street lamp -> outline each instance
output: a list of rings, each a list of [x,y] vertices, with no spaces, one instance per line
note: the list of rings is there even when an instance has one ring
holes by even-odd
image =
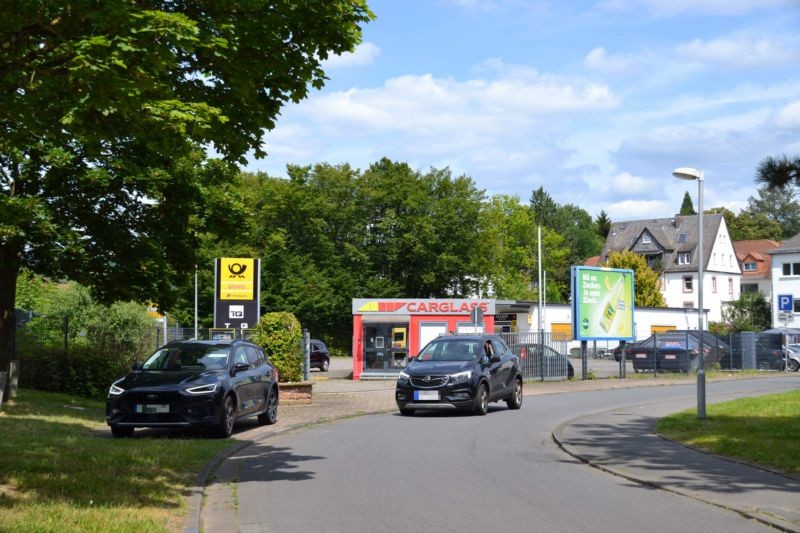
[[[705,374],[703,329],[703,188],[704,176],[702,171],[693,168],[684,167],[675,169],[672,173],[674,177],[685,180],[698,180],[698,251],[697,255],[698,265],[698,321],[699,343],[699,365],[697,373],[697,419],[706,419]]]

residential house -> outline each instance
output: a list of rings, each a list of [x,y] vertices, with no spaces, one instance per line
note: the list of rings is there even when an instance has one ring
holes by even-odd
[[[767,301],[771,301],[772,295],[772,257],[769,252],[781,246],[780,242],[768,239],[746,240],[732,242],[742,272],[741,285],[741,293],[756,292],[761,293]]]
[[[772,258],[771,274],[772,290],[772,327],[785,327],[800,328],[800,233],[782,243],[780,247],[767,251]],[[793,309],[785,315],[780,311],[778,299],[782,295],[791,295],[793,299]],[[785,321],[781,320],[782,315],[786,317]]]
[[[645,257],[649,266],[661,274],[662,290],[667,306],[688,309],[698,309],[698,215],[676,215],[676,217],[612,223],[600,260],[605,262],[611,253],[630,250]],[[739,298],[741,272],[724,218],[721,214],[705,214],[703,218],[703,260],[704,264],[703,283],[703,303],[709,321],[721,321],[724,304]]]

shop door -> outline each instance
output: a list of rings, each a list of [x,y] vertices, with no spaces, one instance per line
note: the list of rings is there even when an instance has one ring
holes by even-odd
[[[391,341],[390,332],[390,326],[385,324],[371,324],[364,327],[365,350],[364,370],[383,370],[388,368],[389,350]]]

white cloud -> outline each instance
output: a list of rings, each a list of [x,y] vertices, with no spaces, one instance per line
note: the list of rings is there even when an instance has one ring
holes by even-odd
[[[597,47],[590,51],[584,59],[583,63],[587,68],[601,72],[614,73],[627,72],[633,69],[634,63],[633,58],[617,55],[609,55],[604,47]]]
[[[639,6],[644,7],[657,16],[673,16],[688,12],[694,14],[731,15],[742,15],[753,11],[770,7],[792,5],[794,0],[672,0],[668,1],[660,0],[599,0],[596,5],[602,10],[628,11]]]
[[[605,209],[608,215],[611,220],[620,221],[634,220],[650,218],[656,218],[669,211],[673,199],[671,197],[669,201],[661,200],[626,200],[609,204]]]
[[[800,100],[795,100],[780,110],[778,114],[776,122],[779,127],[787,129],[796,129],[800,128]]]
[[[347,52],[341,55],[333,55],[323,62],[323,70],[344,68],[369,65],[375,62],[381,52],[380,48],[374,44],[369,42],[364,42],[357,46],[354,52]]]
[[[679,45],[676,50],[678,56],[693,61],[716,64],[728,68],[752,68],[778,66],[790,64],[800,56],[797,49],[788,43],[775,40],[761,39],[754,39],[747,37],[727,37],[706,41],[697,38],[690,42]]]

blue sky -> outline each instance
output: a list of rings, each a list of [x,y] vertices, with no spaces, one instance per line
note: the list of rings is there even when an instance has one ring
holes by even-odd
[[[800,0],[608,0],[580,1],[466,0],[373,0],[368,3],[378,18],[364,28],[364,41],[354,53],[330,59],[325,66],[330,82],[303,102],[285,107],[275,130],[264,134],[267,159],[252,160],[246,169],[283,177],[287,164],[344,163],[363,169],[382,157],[405,162],[420,170],[448,167],[457,175],[467,175],[489,194],[517,195],[526,203],[532,191],[541,186],[558,202],[576,204],[595,216],[603,209],[616,221],[673,215],[679,211],[684,192],[689,191],[697,208],[697,185],[670,177],[674,167],[691,166],[705,172],[704,205],[740,211],[756,193],[755,170],[765,155],[800,154]]]

